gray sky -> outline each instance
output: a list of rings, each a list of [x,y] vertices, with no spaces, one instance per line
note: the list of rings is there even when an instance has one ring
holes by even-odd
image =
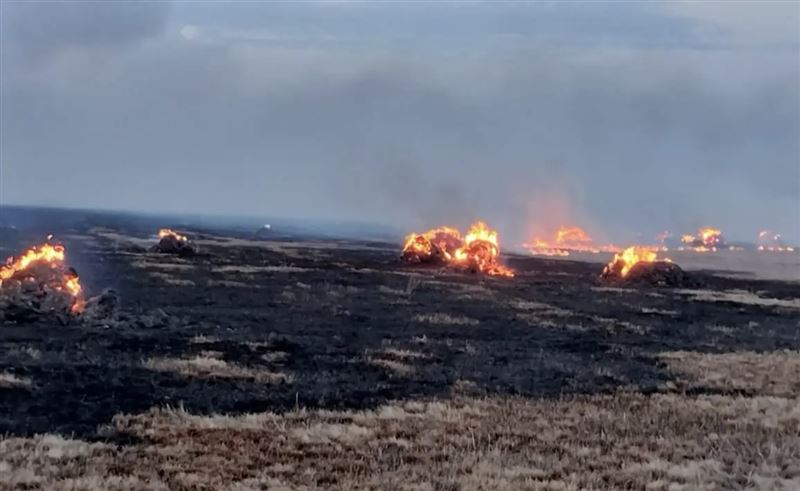
[[[705,225],[720,227],[730,238],[750,240],[764,227],[800,243],[800,8],[796,2],[608,3],[461,3],[381,2],[234,3],[2,2],[2,202],[157,211],[365,220],[414,228],[450,223],[462,226],[477,217],[491,221],[512,244],[562,222],[581,223],[597,238],[622,242],[668,229],[681,234]]]

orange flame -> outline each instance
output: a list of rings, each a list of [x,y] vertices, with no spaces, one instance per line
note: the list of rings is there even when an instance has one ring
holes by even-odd
[[[65,257],[63,245],[56,245],[45,244],[40,247],[33,247],[15,261],[12,256],[8,258],[5,266],[0,267],[0,287],[4,280],[8,280],[17,273],[26,269],[33,263],[40,262],[50,263],[63,262]]]
[[[51,268],[60,272],[59,281],[52,287],[58,290],[66,290],[74,299],[71,309],[76,313],[82,311],[84,303],[81,297],[82,290],[78,275],[71,270],[64,272],[65,250],[62,244],[53,245],[46,243],[40,246],[34,246],[16,259],[9,257],[4,266],[0,266],[0,287],[6,282],[23,274],[35,264],[45,264]],[[49,235],[48,240],[53,236]]]
[[[699,230],[697,235],[686,234],[681,237],[681,242],[688,245],[692,249],[697,252],[717,251],[717,246],[723,245],[723,239],[721,231],[718,229],[707,227]]]
[[[159,229],[158,236],[160,239],[169,236],[171,236],[181,242],[188,242],[188,237],[181,235],[169,228]]]
[[[638,246],[632,246],[619,253],[615,254],[614,259],[604,268],[604,274],[609,274],[618,273],[621,277],[625,277],[636,264],[640,262],[654,262],[658,261],[657,257],[657,253],[650,248]],[[661,261],[670,262],[670,259],[664,259]]]
[[[410,262],[429,262],[437,260],[447,264],[462,267],[467,267],[491,275],[514,277],[514,271],[498,263],[500,250],[497,232],[491,229],[483,222],[479,221],[472,225],[463,239],[458,229],[445,226],[430,230],[421,234],[414,233],[407,236],[403,250],[403,258]]]
[[[593,239],[581,227],[575,226],[561,226],[554,234],[553,243],[537,237],[530,243],[522,244],[534,255],[557,256],[569,256],[571,251],[596,253],[605,252],[618,252],[619,248],[611,244],[603,246],[597,246],[593,245]]]
[[[579,227],[575,226],[566,227],[562,226],[557,230],[555,239],[557,244],[591,243],[592,239],[584,230]]]

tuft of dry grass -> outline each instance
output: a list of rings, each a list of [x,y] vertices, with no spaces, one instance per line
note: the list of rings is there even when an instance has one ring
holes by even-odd
[[[679,315],[679,312],[674,310],[669,310],[654,308],[650,308],[644,307],[640,309],[643,314],[655,315],[668,316],[675,316]]]
[[[195,282],[191,280],[176,277],[172,275],[164,273],[158,272],[149,272],[148,274],[150,277],[158,279],[162,281],[167,284],[175,286],[195,286]]]
[[[211,344],[219,341],[219,339],[212,336],[208,336],[201,334],[200,335],[196,335],[191,338],[190,341],[191,344]]]
[[[177,373],[185,377],[207,378],[212,379],[216,378],[243,379],[251,380],[261,383],[291,383],[291,377],[285,374],[273,372],[263,369],[252,368],[226,362],[225,360],[219,359],[220,353],[216,352],[204,352],[197,356],[188,359],[168,358],[151,358],[144,361],[144,367],[156,371]]]
[[[385,369],[392,375],[403,377],[413,374],[416,370],[414,366],[406,363],[394,360],[375,357],[368,357],[367,360],[368,364]]]
[[[391,348],[387,348],[380,351],[371,352],[367,352],[367,363],[371,365],[385,369],[393,376],[406,377],[415,373],[416,369],[412,363],[427,359],[429,356],[423,353],[409,350]]]
[[[413,317],[414,322],[433,324],[436,325],[478,325],[480,320],[464,316],[456,316],[445,313],[433,313],[431,314],[418,314]]]
[[[686,295],[697,301],[712,302],[727,302],[768,307],[777,307],[787,309],[795,309],[800,310],[800,298],[788,299],[764,298],[752,292],[741,290],[716,291],[708,290],[679,289],[676,293]]]
[[[32,387],[32,383],[31,379],[24,377],[20,377],[12,373],[6,372],[0,372],[0,389],[5,388],[23,388],[28,389]]]
[[[179,258],[173,258],[168,262],[162,259],[164,256],[159,256],[155,259],[161,259],[157,261],[135,260],[130,262],[131,266],[142,269],[158,269],[168,271],[183,271],[195,269],[195,265]]]

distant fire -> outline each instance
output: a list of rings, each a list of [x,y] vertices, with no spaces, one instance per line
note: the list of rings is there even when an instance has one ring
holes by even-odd
[[[586,231],[577,226],[561,226],[554,232],[552,241],[539,238],[534,238],[530,243],[522,244],[532,255],[557,256],[570,256],[570,251],[595,253],[606,252],[618,252],[619,248],[613,245],[598,246],[594,244],[593,240]]]
[[[615,254],[614,258],[604,269],[604,275],[616,275],[620,277],[626,277],[630,271],[637,263],[644,262],[657,262],[655,261],[672,262],[668,259],[663,259],[659,260],[655,251],[647,247],[634,246],[626,249],[620,253]]]
[[[166,237],[172,237],[180,242],[188,242],[188,237],[181,235],[169,228],[159,229],[158,236],[161,240]]]
[[[781,235],[768,230],[764,230],[759,233],[757,242],[759,251],[776,252],[794,252],[794,248],[785,244]]]
[[[444,226],[420,234],[414,233],[407,236],[402,253],[402,257],[405,261],[413,263],[433,263],[471,269],[491,275],[513,277],[514,271],[498,262],[500,250],[497,232],[491,229],[483,222],[479,221],[472,225],[466,235],[462,237],[461,233],[455,228]]]
[[[682,235],[681,242],[693,250],[699,252],[716,251],[720,247],[724,246],[724,239],[720,230],[713,228],[704,228],[699,230],[696,235],[688,234]]]
[[[76,314],[82,311],[85,303],[82,297],[82,288],[77,274],[73,269],[65,267],[65,250],[63,245],[46,243],[39,246],[34,246],[16,259],[9,257],[4,265],[0,267],[0,289],[15,284],[19,285],[26,284],[35,285],[46,293],[50,291],[67,293],[71,298],[71,311]]]
[[[592,243],[592,239],[582,228],[575,226],[569,227],[560,227],[556,233],[556,243],[569,245],[570,244],[588,244]]]

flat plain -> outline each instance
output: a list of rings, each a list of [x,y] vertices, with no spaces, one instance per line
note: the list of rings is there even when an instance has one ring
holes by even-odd
[[[44,321],[0,326],[0,489],[325,489],[469,490],[486,489],[800,489],[800,288],[799,283],[695,270],[702,287],[687,289],[610,287],[597,282],[603,263],[508,256],[503,260],[518,273],[510,279],[401,264],[397,243],[249,234],[225,229],[185,228],[200,252],[189,258],[146,252],[158,222],[88,217],[55,223],[47,220],[24,229],[4,228],[1,253],[10,256],[40,241],[46,227],[57,233],[89,294],[110,287],[118,292],[123,319],[106,325]]]

